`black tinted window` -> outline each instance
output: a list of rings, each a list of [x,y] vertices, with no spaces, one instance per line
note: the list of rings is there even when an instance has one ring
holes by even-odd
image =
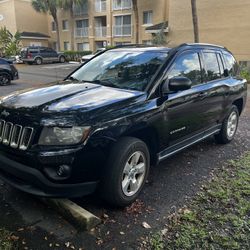
[[[204,55],[204,61],[207,72],[207,81],[211,81],[215,80],[222,77],[221,76],[221,75],[219,66],[216,53],[209,53],[205,52]]]
[[[228,70],[230,75],[233,76],[238,74],[238,67],[237,63],[235,59],[230,53],[226,52],[223,53],[223,55],[225,60],[225,64],[227,65],[225,65]]]
[[[186,53],[184,54],[179,56],[174,63],[174,64],[168,75],[168,78],[171,79],[171,78],[181,76],[186,77],[190,79],[194,85],[200,84],[202,81],[202,74],[201,70],[200,61],[198,53]]]

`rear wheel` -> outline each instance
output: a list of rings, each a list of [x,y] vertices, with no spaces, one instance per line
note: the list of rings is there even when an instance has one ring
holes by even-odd
[[[59,61],[61,63],[65,63],[66,60],[64,56],[60,56]]]
[[[11,78],[9,74],[7,73],[0,73],[0,85],[3,86],[9,85],[11,82]]]
[[[237,131],[239,119],[239,113],[238,108],[234,105],[233,105],[228,116],[227,116],[223,122],[221,130],[219,134],[215,135],[215,138],[218,143],[222,144],[226,144],[232,141],[234,138]]]
[[[111,151],[108,162],[106,167],[105,172],[104,178],[101,187],[101,194],[104,199],[113,206],[117,206],[121,207],[126,206],[130,204],[135,201],[143,187],[145,183],[146,179],[148,175],[150,164],[150,157],[148,149],[144,142],[136,138],[128,137],[124,137],[119,141],[115,144]]]
[[[42,58],[39,57],[35,59],[35,63],[38,65],[41,65],[43,62]]]

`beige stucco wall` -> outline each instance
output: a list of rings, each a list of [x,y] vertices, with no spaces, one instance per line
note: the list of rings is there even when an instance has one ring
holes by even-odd
[[[17,31],[16,24],[16,20],[14,4],[14,0],[5,0],[7,1],[0,2],[0,15],[4,16],[3,17],[3,20],[0,21],[0,27],[4,27],[5,26],[12,34],[16,32]]]
[[[15,2],[14,8],[15,6],[16,25],[17,29],[21,32],[25,31],[32,32],[37,32],[45,34],[48,34],[47,18],[46,14],[39,13],[34,10],[31,5],[31,1],[29,0],[14,0]]]
[[[197,0],[197,6],[199,19],[200,37],[200,42],[219,44],[225,46],[234,53],[238,60],[250,60],[250,0]],[[170,0],[169,23],[170,30],[168,38],[170,41],[170,47],[185,42],[193,42],[193,30],[191,8],[191,0]]]

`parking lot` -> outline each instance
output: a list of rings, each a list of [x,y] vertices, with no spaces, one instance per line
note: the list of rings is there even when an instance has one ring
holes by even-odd
[[[249,129],[250,119],[250,99],[242,116],[238,133],[236,139],[230,144],[223,146],[215,144],[213,138],[209,139],[182,152],[168,159],[152,169],[146,185],[137,202],[125,209],[111,209],[106,205],[95,195],[74,201],[103,219],[103,223],[90,233],[78,231],[53,210],[47,207],[36,198],[22,193],[1,182],[0,183],[0,227],[4,227],[14,232],[20,239],[24,249],[77,249],[134,249],[138,247],[149,233],[158,231],[166,224],[169,213],[174,212],[187,203],[190,198],[199,191],[204,181],[208,179],[214,169],[222,167],[224,163],[231,159],[235,159],[250,148],[250,133]],[[42,66],[30,65],[17,65],[21,77],[10,86],[0,87],[0,96],[22,89],[39,86],[54,81],[60,81],[78,66],[78,64],[47,64]],[[145,221],[151,228],[142,227]]]

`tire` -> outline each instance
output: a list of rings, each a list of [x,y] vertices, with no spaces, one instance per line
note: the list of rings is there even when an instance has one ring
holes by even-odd
[[[11,77],[8,73],[2,72],[4,73],[0,73],[0,86],[4,86],[12,84],[11,83]]]
[[[66,62],[66,58],[64,56],[60,56],[59,61],[61,63],[65,63]]]
[[[234,105],[233,105],[230,111],[228,116],[224,119],[221,130],[219,134],[215,135],[215,139],[217,143],[222,144],[226,144],[231,142],[234,138],[237,131],[239,120],[239,112],[238,108]]]
[[[111,205],[117,207],[123,207],[128,205],[134,202],[138,196],[144,185],[148,175],[150,166],[150,155],[147,147],[145,143],[137,138],[129,137],[124,137],[117,142],[112,148],[106,165],[105,172],[101,186],[101,195],[103,199]],[[122,187],[122,183],[124,183],[124,187]],[[134,164],[132,163],[134,160]]]
[[[43,62],[42,58],[39,57],[35,59],[35,64],[37,65],[41,65]]]

